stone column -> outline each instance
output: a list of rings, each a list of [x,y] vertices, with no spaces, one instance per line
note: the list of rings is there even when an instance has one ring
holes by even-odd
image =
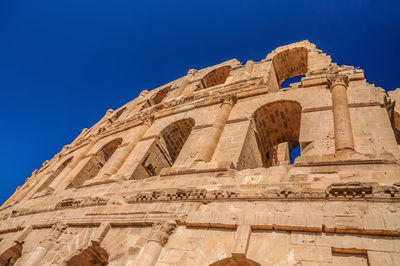
[[[142,124],[140,125],[138,130],[131,133],[135,133],[126,139],[129,143],[119,148],[115,151],[116,155],[112,157],[109,166],[106,163],[104,170],[102,169],[98,176],[100,179],[104,176],[110,176],[116,174],[122,165],[139,142],[151,126],[154,118],[149,116],[142,120]]]
[[[50,190],[50,192],[55,191],[63,182],[68,176],[69,174],[77,165],[89,152],[93,147],[97,141],[97,138],[92,137],[88,139],[88,144],[83,149],[81,153],[73,158],[71,162],[60,174],[61,175],[57,176],[55,180],[48,186],[47,190]]]
[[[163,247],[164,247],[168,240],[170,235],[175,231],[176,225],[174,222],[159,222],[154,224],[153,225],[152,230],[148,241],[144,248],[137,259],[136,264],[138,266],[154,266],[158,259]]]
[[[41,260],[44,258],[50,248],[54,245],[54,241],[56,241],[64,231],[67,227],[65,224],[59,223],[57,223],[52,226],[52,231],[46,238],[43,242],[39,242],[39,244],[37,248],[33,251],[28,254],[24,257],[23,258],[21,262],[21,265],[28,266],[33,266],[40,265]]]
[[[210,130],[210,134],[207,138],[209,142],[205,144],[196,161],[202,161],[207,162],[211,161],[213,155],[221,136],[223,130],[229,117],[231,111],[233,107],[236,102],[236,97],[232,95],[225,97],[221,98],[222,103],[217,117]]]
[[[329,84],[332,94],[333,117],[334,121],[335,141],[335,148],[336,152],[344,150],[354,150],[354,145],[352,129],[349,110],[348,105],[347,93],[348,77],[344,75],[337,75],[328,78]]]

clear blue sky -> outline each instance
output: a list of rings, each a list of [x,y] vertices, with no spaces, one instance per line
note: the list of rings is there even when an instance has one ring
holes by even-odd
[[[38,1],[0,0],[0,105],[2,117],[0,135],[2,151],[0,163],[1,171],[0,202],[6,200],[42,162],[53,157],[64,145],[70,143],[84,127],[89,127],[101,118],[108,108],[117,108],[136,97],[142,89],[151,89],[182,76],[191,68],[198,69],[235,58],[243,62],[262,59],[276,47],[305,39],[315,43],[318,48],[331,55],[334,61],[342,64],[359,66],[365,70],[368,81],[389,90],[400,87],[400,21],[398,17],[400,6],[398,1],[347,0],[303,1],[236,1],[196,1],[72,0],[66,1],[44,0]]]

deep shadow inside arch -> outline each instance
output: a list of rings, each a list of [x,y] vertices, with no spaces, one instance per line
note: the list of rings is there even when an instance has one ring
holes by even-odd
[[[225,83],[226,80],[229,75],[231,68],[230,66],[224,66],[216,69],[207,74],[200,82],[198,89],[199,90],[205,89]]]
[[[60,174],[71,162],[73,158],[74,157],[69,157],[71,158],[66,159],[57,169],[51,172],[51,173],[46,180],[39,188],[36,192],[35,195],[36,196],[42,196],[48,193],[50,193],[50,191],[42,191],[49,187],[52,183]]]
[[[21,257],[23,248],[21,243],[15,243],[14,245],[9,248],[0,255],[0,265],[9,266],[14,265],[19,258]]]
[[[69,260],[65,263],[69,266],[104,266],[108,264],[108,260],[109,256],[106,250],[103,248],[97,245],[92,245],[78,254],[74,256]]]
[[[208,266],[261,266],[260,264],[254,261],[244,257],[230,257],[218,261],[211,264]]]
[[[151,145],[139,166],[132,174],[132,178],[143,178],[158,175],[163,168],[171,167],[175,163],[195,124],[195,121],[191,118],[185,118],[172,123],[163,129]]]
[[[122,142],[122,138],[118,138],[111,141],[106,144],[98,151],[92,156],[82,169],[75,177],[72,182],[68,185],[67,189],[70,188],[77,187],[82,184],[86,181],[94,178],[100,171],[111,157],[118,147]]]
[[[296,152],[299,152],[299,148],[295,148],[299,145],[299,139],[301,115],[301,108],[300,104],[294,101],[284,100],[282,101],[278,101],[267,104],[257,110],[254,114],[254,122],[256,127],[257,137],[256,137],[258,148],[261,154],[263,167],[267,167],[281,165],[287,165],[293,162],[296,157]]]

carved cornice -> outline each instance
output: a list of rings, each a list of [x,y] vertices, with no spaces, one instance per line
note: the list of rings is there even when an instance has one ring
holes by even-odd
[[[356,201],[389,202],[400,202],[400,183],[396,183],[386,186],[380,186],[373,183],[351,182],[347,183],[334,183],[329,185],[325,190],[319,189],[299,189],[283,185],[279,188],[275,189],[260,189],[256,190],[236,189],[225,189],[209,190],[202,188],[177,188],[158,190],[153,190],[138,192],[125,201],[129,204],[136,204],[154,202],[195,201],[195,202],[232,201],[240,201],[245,200],[258,201],[302,201],[306,200],[329,201]],[[0,215],[0,220],[4,220],[10,217],[29,215],[45,212],[50,212],[68,208],[79,208],[101,206],[108,205],[109,198],[92,197],[94,198],[71,198],[62,200],[57,203],[55,207],[40,209],[28,208],[16,209]]]
[[[367,183],[354,182],[348,183],[334,183],[330,185],[324,190],[299,189],[283,186],[279,189],[251,190],[227,189],[210,190],[194,188],[157,190],[140,192],[128,199],[128,203],[134,203],[160,201],[177,201],[181,200],[188,201],[197,201],[236,200],[300,200],[314,199],[315,200],[343,200],[366,199],[372,200],[393,199],[400,200],[400,184],[396,183],[391,186],[378,186]]]
[[[92,197],[94,198],[89,198],[77,199],[71,198],[62,200],[56,204],[55,209],[73,208],[80,207],[96,206],[105,205],[108,203],[108,199],[106,199],[98,197]]]

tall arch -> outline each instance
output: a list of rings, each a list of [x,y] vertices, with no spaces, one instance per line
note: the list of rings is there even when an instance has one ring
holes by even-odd
[[[230,66],[222,66],[212,71],[202,78],[199,85],[198,90],[200,90],[208,88],[219,85],[225,83],[226,80],[229,75],[231,68]]]
[[[119,110],[109,118],[107,120],[109,124],[110,124],[116,121],[127,109],[128,108],[124,107]]]
[[[71,266],[104,266],[108,264],[109,255],[105,249],[98,245],[94,244],[81,251],[77,254],[71,257],[66,263],[66,265]]]
[[[163,168],[170,167],[173,165],[187,140],[194,126],[195,122],[192,118],[185,118],[172,123],[162,130],[148,150],[140,164],[132,174],[132,178],[140,178],[158,175]]]
[[[308,50],[303,47],[298,47],[286,50],[279,53],[274,56],[272,60],[273,65],[278,83],[279,87],[281,87],[283,81],[289,78],[301,75],[305,75],[308,71]]]
[[[48,176],[46,180],[37,190],[35,194],[35,196],[43,196],[43,194],[47,194],[47,193],[43,191],[50,186],[52,183],[61,173],[71,162],[73,158],[74,157],[69,157],[68,159],[64,160],[64,161],[56,170],[52,171],[50,175]]]
[[[271,62],[271,67],[267,74],[267,85],[270,91],[276,91],[280,89],[283,82],[288,79],[297,76],[303,75],[329,67],[331,63],[331,58],[320,50],[317,49],[315,45],[306,40],[280,47],[268,54],[266,60]]]
[[[99,173],[101,169],[107,162],[118,147],[122,142],[122,138],[118,138],[109,142],[103,146],[96,152],[79,172],[68,186],[67,188],[77,187],[82,184],[86,181],[91,179],[95,177]]]
[[[153,105],[160,104],[167,95],[171,88],[171,85],[160,90],[151,98],[152,104]]]
[[[262,162],[264,167],[268,167],[276,165],[281,165],[283,160],[286,160],[284,154],[290,152],[291,149],[298,145],[299,139],[301,116],[302,109],[300,103],[293,101],[283,100],[269,103],[258,109],[254,112],[253,119],[258,137],[256,138],[259,150],[261,154]]]
[[[230,257],[218,261],[211,264],[208,266],[260,266],[262,265],[254,261],[244,257]]]
[[[15,264],[16,261],[21,257],[23,248],[21,243],[17,242],[15,244],[6,250],[1,254],[0,255],[0,265],[6,266],[10,266]]]

